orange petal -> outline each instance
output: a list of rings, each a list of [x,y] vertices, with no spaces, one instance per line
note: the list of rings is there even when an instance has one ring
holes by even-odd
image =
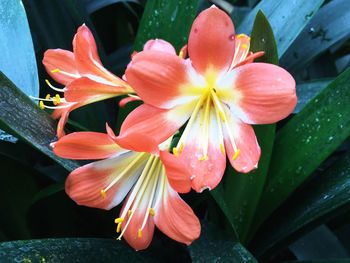
[[[247,173],[252,170],[257,168],[261,152],[260,148],[255,135],[253,128],[249,125],[242,122],[228,113],[226,115],[228,123],[229,131],[225,127],[224,131],[225,137],[225,147],[227,154],[227,156],[231,164],[238,172]],[[229,137],[229,132],[231,135],[231,137],[239,150],[239,154],[235,156],[235,152],[231,141]]]
[[[102,159],[110,157],[125,152],[125,150],[118,146],[109,135],[103,133],[93,132],[77,132],[69,134],[63,137],[58,141],[53,144],[53,150],[55,154],[59,156],[64,158],[81,160],[98,159]]]
[[[151,215],[149,215],[144,228],[140,231],[142,225],[145,217],[149,213],[148,206],[148,198],[141,198],[141,204],[137,207],[133,213],[131,220],[127,227],[123,236],[129,245],[133,247],[136,250],[142,250],[147,248],[150,244],[152,240],[154,232],[154,224],[153,219]],[[121,228],[123,230],[131,214],[127,213],[127,215],[124,219]],[[124,207],[123,207],[120,213],[120,215],[123,213]],[[129,200],[127,198],[124,204]]]
[[[121,127],[120,134],[117,139],[118,144],[128,149],[132,149],[136,151],[145,152],[158,152],[158,145],[163,142],[176,132],[178,128],[184,124],[188,118],[190,113],[190,107],[176,107],[171,110],[165,110],[156,108],[147,104],[143,104],[130,113],[124,121]]]
[[[189,56],[195,69],[200,73],[204,73],[211,67],[219,71],[228,69],[230,67],[234,53],[235,48],[234,35],[235,32],[233,24],[230,18],[226,13],[215,7],[211,7],[201,12],[195,20],[192,26],[188,42],[188,48]]]
[[[42,62],[48,74],[56,81],[61,84],[66,85],[72,81],[80,76],[76,68],[74,58],[74,54],[70,51],[59,49],[49,49],[44,53],[44,57]],[[67,72],[69,74],[63,74]]]
[[[190,191],[191,189],[191,182],[190,178],[191,176],[187,168],[186,164],[183,163],[183,161],[176,157],[172,154],[166,151],[160,151],[160,158],[165,168],[166,174],[167,177],[170,184],[177,192],[182,193],[186,193]]]
[[[128,152],[120,156],[92,163],[81,167],[73,171],[68,177],[65,184],[65,188],[66,192],[77,204],[97,208],[108,210],[118,205],[125,197],[136,181],[142,169],[142,164],[136,165],[132,171],[121,176],[113,186],[107,191],[103,197],[101,194],[101,190],[106,188],[112,181],[118,177],[123,170],[135,157],[137,153],[132,152]]]
[[[156,39],[152,40],[148,40],[145,44],[143,49],[144,51],[149,50],[159,51],[168,53],[177,55],[176,54],[175,48],[168,42],[164,40],[160,39]]]
[[[184,60],[173,54],[150,50],[152,51],[142,51],[134,56],[126,71],[126,78],[141,99],[147,103],[157,107],[168,109],[180,104],[190,101],[194,95],[189,93],[192,91],[186,86],[189,82],[187,66]]]
[[[137,96],[128,96],[128,97],[121,99],[118,104],[120,106],[118,107],[124,108],[126,105],[127,104],[134,101],[139,101],[142,99]]]
[[[280,67],[271,64],[261,63],[250,63],[236,68],[229,74],[232,79],[231,86],[234,92],[226,93],[226,96],[220,97],[223,101],[230,105],[231,111],[245,123],[256,124],[266,124],[276,122],[288,116],[293,110],[297,101],[295,86],[295,80],[287,71]]]
[[[181,242],[189,246],[193,241],[199,237],[201,228],[200,223],[193,211],[180,197],[171,187],[167,182],[166,184],[166,188],[163,196],[155,207],[156,212],[154,217],[154,221],[157,227],[165,234],[176,241]]]
[[[65,95],[65,100],[72,102],[83,102],[86,104],[118,96],[129,92],[123,87],[117,86],[113,86],[99,82],[93,80],[87,77],[82,77],[71,82],[66,88]]]
[[[96,44],[93,35],[87,26],[84,24],[78,28],[77,32],[73,40],[73,47],[76,65],[78,70],[81,75],[91,75],[100,77],[113,83],[121,86],[125,84],[125,82],[104,68],[99,57]]]
[[[222,137],[220,141],[219,131],[217,126],[217,122],[215,114],[212,111],[209,123],[209,127],[207,127],[203,124],[201,122],[203,112],[201,112],[195,121],[189,132],[188,138],[184,141],[184,145],[181,153],[179,153],[179,159],[186,163],[191,175],[191,180],[192,188],[199,193],[206,189],[214,189],[222,179],[226,165],[226,157],[220,146],[224,142]],[[205,136],[205,129],[209,129],[209,137]],[[206,147],[207,153],[203,153]]]

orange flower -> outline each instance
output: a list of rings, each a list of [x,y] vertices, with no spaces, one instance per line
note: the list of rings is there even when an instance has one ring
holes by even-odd
[[[57,135],[60,139],[64,134],[64,126],[71,111],[82,106],[106,99],[135,92],[127,83],[104,68],[99,58],[95,41],[92,34],[86,25],[82,25],[78,29],[73,41],[73,52],[60,49],[51,49],[46,51],[44,55],[43,63],[49,75],[60,84],[65,85],[64,89],[58,89],[53,86],[46,80],[47,83],[53,90],[64,93],[64,98],[60,98],[58,94],[52,98],[49,94],[45,99],[40,99],[39,107],[44,108],[54,109],[52,117],[56,119],[60,118],[57,130]],[[46,106],[43,101],[53,102],[54,106]]]
[[[166,139],[188,121],[184,131],[177,145],[173,150],[174,155],[188,164],[192,188],[199,192],[207,188],[212,189],[220,182],[226,166],[226,154],[232,166],[238,171],[246,173],[257,167],[261,152],[251,124],[262,124],[273,123],[287,117],[295,107],[297,99],[295,89],[295,81],[289,73],[280,67],[264,63],[252,63],[255,58],[264,54],[260,52],[254,54],[249,51],[250,38],[244,35],[235,35],[234,27],[229,16],[214,6],[204,11],[195,19],[189,36],[188,47],[189,59],[184,59],[171,52],[152,50],[146,50],[134,55],[126,71],[126,78],[140,97],[146,104],[140,106],[127,117],[122,127],[118,142],[121,146],[133,144],[134,150],[141,151],[150,144],[143,139],[135,142],[132,133],[141,133],[150,137],[158,143]]]
[[[164,233],[174,240],[188,245],[200,235],[200,223],[190,207],[182,200],[176,191],[187,192],[189,187],[187,171],[178,159],[168,152],[170,139],[160,145],[160,151],[156,154],[145,152],[135,152],[120,147],[115,141],[115,135],[107,125],[107,134],[92,132],[79,132],[66,135],[52,145],[54,153],[60,157],[74,159],[104,159],[83,166],[75,170],[68,176],[65,187],[67,193],[77,204],[108,210],[116,206],[127,196],[119,217],[115,221],[119,235],[118,240],[123,236],[134,249],[139,250],[147,248],[152,240],[155,225]]]

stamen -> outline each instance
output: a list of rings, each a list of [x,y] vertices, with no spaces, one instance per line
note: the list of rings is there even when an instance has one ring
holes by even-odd
[[[50,71],[53,73],[57,73],[61,71],[57,68]]]
[[[240,34],[236,35],[236,38],[242,38],[246,36],[245,34]]]
[[[211,101],[211,97],[209,92],[206,102],[205,107],[204,114],[203,118],[204,118],[203,122],[204,130],[204,139],[203,152],[203,156],[198,158],[201,161],[207,160],[208,158],[208,154],[209,138],[210,120],[210,115]]]
[[[46,100],[50,100],[51,96],[50,94],[47,94],[45,98]]]
[[[103,189],[101,189],[100,192],[102,198],[105,199],[106,197],[106,191]]]
[[[132,210],[129,209],[127,215],[128,213],[128,217],[130,217],[132,213]]]
[[[46,84],[52,89],[58,92],[63,92],[66,90],[64,89],[60,89],[53,86],[49,81],[50,80],[45,79]]]
[[[248,45],[246,44],[242,44],[242,48],[244,49],[248,49]]]
[[[122,222],[121,222],[119,223],[118,223],[116,232],[119,233],[120,233],[121,229]]]
[[[173,153],[175,157],[178,157],[179,155],[178,151],[176,147],[173,147]]]
[[[221,120],[225,122],[226,121],[226,117],[224,111],[224,110],[221,105],[221,103],[216,93],[217,92],[211,91],[211,96],[212,94],[214,105],[215,103],[215,108],[216,108],[221,119]]]
[[[234,154],[232,158],[234,160],[236,160],[238,157],[240,153],[240,149],[237,149]]]
[[[208,155],[206,155],[199,158],[200,161],[204,161],[208,159]]]
[[[73,78],[77,78],[81,77],[77,74],[74,74],[63,71],[57,68],[53,70],[50,71],[53,73],[59,73]]]
[[[225,149],[223,144],[221,142],[220,145],[220,150],[222,154],[225,154]]]
[[[152,217],[155,216],[155,212],[153,208],[149,208],[149,212]]]
[[[142,238],[142,230],[140,229],[138,229],[138,233],[137,234],[138,238]]]
[[[120,217],[115,219],[115,223],[118,224],[124,221],[124,218]]]
[[[182,153],[184,147],[184,143],[181,143],[179,148],[179,152]]]
[[[56,105],[57,105],[61,103],[61,99],[58,93],[57,95],[56,93],[55,97],[52,98],[53,104]]]
[[[44,105],[43,101],[39,101],[39,105],[40,109],[43,109],[41,110],[45,109],[45,105]]]

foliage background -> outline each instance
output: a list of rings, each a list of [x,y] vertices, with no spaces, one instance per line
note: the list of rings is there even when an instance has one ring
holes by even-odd
[[[252,0],[230,1],[178,0],[121,1],[115,0],[23,0],[24,9],[19,0],[6,0],[0,3],[0,31],[2,56],[0,60],[0,97],[0,128],[6,132],[0,132],[0,211],[0,241],[8,241],[0,244],[0,262],[114,262],[119,261],[146,262],[285,262],[294,260],[298,262],[346,262],[350,254],[350,227],[349,223],[350,193],[350,157],[349,153],[350,115],[350,78],[349,61],[350,13],[348,0],[314,1]],[[163,38],[173,43],[178,50],[185,44],[192,21],[199,12],[214,3],[230,14],[238,32],[252,35],[252,51],[265,50],[264,62],[279,64],[291,72],[297,81],[298,104],[293,115],[277,124],[255,127],[263,151],[258,170],[248,175],[238,174],[228,167],[223,181],[216,190],[199,195],[192,193],[183,196],[202,221],[202,236],[189,247],[176,243],[157,231],[150,249],[136,253],[123,242],[115,242],[115,225],[113,221],[120,207],[107,212],[78,206],[65,195],[63,188],[65,176],[79,164],[54,157],[48,146],[55,138],[55,123],[26,96],[39,93],[43,98],[48,91],[44,80],[48,77],[41,63],[44,51],[50,48],[61,48],[71,50],[71,42],[78,26],[85,22],[93,32],[96,39],[103,65],[121,77],[133,50],[140,50],[148,38]],[[108,122],[117,132],[123,119],[138,103],[134,103],[121,110],[117,106],[118,99],[112,99],[73,111],[68,127],[70,131],[88,130],[104,132],[104,123]]]

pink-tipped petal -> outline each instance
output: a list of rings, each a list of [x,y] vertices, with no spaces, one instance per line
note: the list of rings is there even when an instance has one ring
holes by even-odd
[[[168,42],[164,40],[160,39],[155,39],[153,40],[148,40],[145,44],[143,49],[144,51],[151,50],[164,52],[177,55],[176,54],[175,48]]]
[[[226,165],[226,156],[222,149],[223,139],[220,140],[219,133],[219,128],[217,124],[216,116],[212,110],[208,127],[200,123],[203,116],[198,116],[189,133],[188,137],[184,143],[182,151],[179,152],[179,159],[186,163],[191,175],[191,181],[192,187],[195,191],[200,192],[206,189],[214,189],[222,179]],[[205,129],[209,129],[208,137],[205,136]],[[207,147],[207,154],[203,153]]]
[[[65,184],[65,188],[66,192],[77,204],[97,208],[109,210],[119,204],[125,197],[138,178],[143,168],[142,163],[138,163],[127,173],[122,174],[122,172],[132,160],[136,157],[137,153],[129,152],[116,157],[92,163],[81,167],[73,171],[68,177]],[[112,186],[102,194],[101,191],[105,189],[114,179],[118,179]]]
[[[189,245],[196,239],[199,237],[201,229],[200,223],[193,211],[180,197],[171,187],[167,182],[166,184],[166,189],[164,194],[155,208],[156,212],[154,217],[154,221],[158,228],[165,234],[171,238],[179,242]]]
[[[83,102],[85,104],[98,101],[128,93],[128,91],[125,87],[117,86],[110,85],[95,81],[87,77],[82,77],[78,79],[71,82],[66,88],[65,95],[65,99],[70,102]]]
[[[189,56],[195,69],[201,73],[205,73],[208,69],[212,68],[218,71],[225,70],[229,68],[231,64],[235,49],[234,34],[235,32],[233,24],[230,18],[226,13],[215,7],[211,7],[201,12],[195,20],[192,26],[188,42],[188,48]]]
[[[77,32],[73,40],[73,48],[76,65],[78,70],[81,75],[88,75],[100,77],[113,83],[120,86],[125,85],[125,82],[104,68],[99,57],[95,40],[93,35],[87,26],[84,24],[78,28]]]
[[[102,133],[94,132],[76,132],[67,135],[63,137],[58,141],[53,144],[54,146],[53,150],[55,154],[59,156],[64,158],[80,160],[97,159],[104,159],[125,152],[125,150],[120,147],[115,143],[111,137],[106,134]]]
[[[126,78],[141,99],[147,103],[157,107],[168,109],[180,104],[188,102],[192,100],[197,96],[193,93],[193,89],[188,88],[189,81],[188,68],[185,61],[174,54],[156,51],[150,50],[152,51],[142,51],[134,56],[126,71]]]
[[[251,125],[242,122],[228,113],[227,118],[229,131],[225,126],[224,132],[225,136],[225,147],[228,159],[233,167],[239,172],[243,173],[247,173],[257,168],[260,157],[261,151],[258,143],[253,129]],[[232,139],[234,142],[239,152],[237,155],[233,146]],[[229,134],[231,134],[231,141]]]
[[[124,108],[126,105],[127,104],[134,101],[142,101],[140,100],[142,99],[137,96],[129,96],[120,100],[118,105],[120,106],[118,107]]]
[[[178,128],[182,126],[186,121],[190,114],[191,105],[180,106],[173,108],[175,109],[167,110],[159,109],[149,105],[143,104],[130,113],[124,121],[121,127],[120,134],[117,140],[118,144],[129,149],[130,145],[135,145],[131,148],[136,151],[144,152],[157,152],[158,145],[163,142],[176,132]],[[139,136],[140,141],[136,141],[135,134],[141,135]]]
[[[61,84],[66,85],[72,81],[80,76],[76,68],[74,58],[74,54],[70,51],[59,49],[49,49],[44,53],[44,57],[42,62],[48,74],[56,81]]]
[[[291,75],[284,69],[273,64],[259,63],[251,63],[235,68],[229,75],[231,78],[231,92],[222,97],[223,101],[230,105],[232,112],[243,121],[250,124],[267,124],[276,122],[288,116],[293,110],[297,101],[295,86],[295,81]]]
[[[166,175],[170,184],[177,192],[182,193],[186,193],[190,191],[191,189],[191,182],[190,178],[191,176],[185,163],[181,160],[172,154],[166,151],[160,151],[160,158],[164,166],[166,173]]]

